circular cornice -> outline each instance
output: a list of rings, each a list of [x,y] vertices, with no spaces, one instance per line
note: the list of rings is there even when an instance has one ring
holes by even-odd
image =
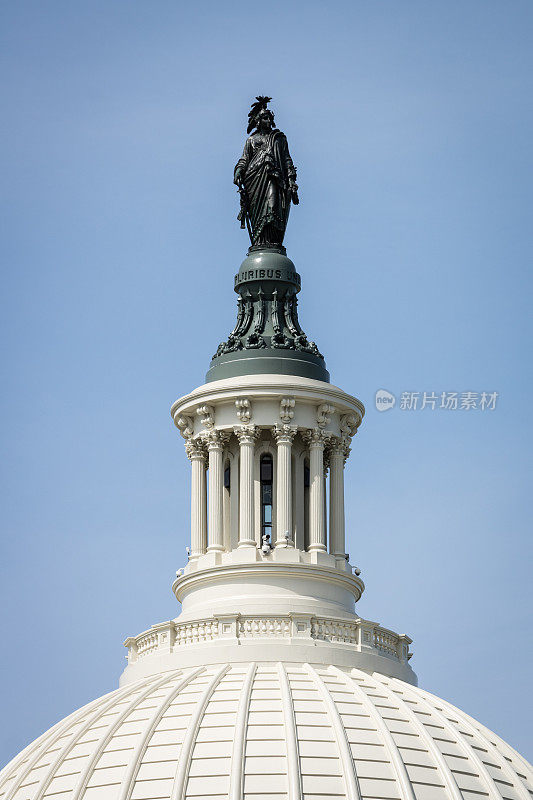
[[[349,573],[344,573],[334,568],[323,567],[318,565],[288,564],[259,563],[228,565],[210,568],[177,577],[172,586],[172,590],[180,603],[184,595],[194,588],[200,587],[210,583],[215,584],[226,579],[242,578],[243,585],[250,578],[260,578],[281,576],[286,577],[294,576],[308,580],[324,581],[330,584],[335,584],[352,593],[356,602],[360,599],[365,587],[364,582],[358,577]]]
[[[331,384],[306,378],[296,378],[292,376],[270,375],[251,376],[226,379],[205,384],[174,402],[171,408],[171,414],[174,420],[181,414],[186,413],[189,407],[201,403],[210,403],[221,402],[248,394],[255,398],[274,398],[288,393],[298,399],[310,402],[321,402],[329,400],[337,404],[339,410],[355,413],[358,428],[365,414],[365,408],[361,401]]]

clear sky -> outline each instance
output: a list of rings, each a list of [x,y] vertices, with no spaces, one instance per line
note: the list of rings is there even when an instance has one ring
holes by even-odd
[[[189,464],[169,414],[170,403],[202,382],[212,354],[234,325],[236,305],[232,282],[248,243],[236,220],[238,205],[231,172],[243,146],[248,106],[256,94],[268,94],[299,171],[300,205],[292,213],[285,245],[303,278],[299,318],[324,355],[334,383],[363,399],[368,411],[347,468],[348,548],[367,585],[358,613],[414,638],[413,666],[423,687],[456,703],[532,758],[531,709],[531,289],[533,5],[530,0],[362,0],[242,2],[10,1],[1,3],[2,156],[2,550],[0,582],[2,617],[0,763],[75,708],[116,687],[125,658],[123,639],[179,612],[169,584],[184,561],[189,521]],[[419,408],[424,392],[498,392],[495,410]],[[386,389],[398,397],[395,408],[380,414],[373,403],[376,390]],[[421,392],[417,410],[400,409],[401,392]]]

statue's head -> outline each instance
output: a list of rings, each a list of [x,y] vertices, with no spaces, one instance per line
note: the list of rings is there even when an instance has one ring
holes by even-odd
[[[266,131],[272,130],[274,126],[274,114],[267,106],[272,98],[265,96],[258,96],[252,105],[248,117],[248,122],[247,133],[250,134],[253,130]]]

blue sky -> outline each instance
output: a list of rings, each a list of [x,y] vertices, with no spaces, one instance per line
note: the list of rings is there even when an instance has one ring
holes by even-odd
[[[367,584],[358,613],[412,636],[420,685],[460,706],[532,758],[530,686],[531,664],[531,270],[533,6],[529,0],[377,0],[268,2],[18,2],[0,7],[3,189],[2,212],[2,550],[0,584],[3,630],[1,763],[63,716],[115,686],[125,662],[122,640],[178,613],[169,584],[184,560],[188,533],[188,462],[168,412],[172,401],[201,383],[217,344],[233,328],[236,304],[231,282],[248,245],[239,225],[231,170],[243,146],[248,105],[258,93],[272,95],[277,125],[286,132],[299,176],[301,204],[292,214],[285,244],[301,275],[300,320],[326,357],[333,382],[362,399],[368,411],[347,468],[348,547]],[[392,392],[497,391],[496,410],[375,410],[374,393],[383,388]]]

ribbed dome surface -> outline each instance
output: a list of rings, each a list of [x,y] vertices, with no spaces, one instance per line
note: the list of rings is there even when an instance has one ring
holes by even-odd
[[[529,800],[533,785],[532,767],[500,738],[451,705],[418,688],[382,675],[301,664],[250,663],[197,668],[160,674],[116,690],[72,714],[30,745],[0,773],[0,800],[72,800],[142,800],[200,798],[215,800],[301,800],[375,798],[406,800],[478,800],[483,797]]]

